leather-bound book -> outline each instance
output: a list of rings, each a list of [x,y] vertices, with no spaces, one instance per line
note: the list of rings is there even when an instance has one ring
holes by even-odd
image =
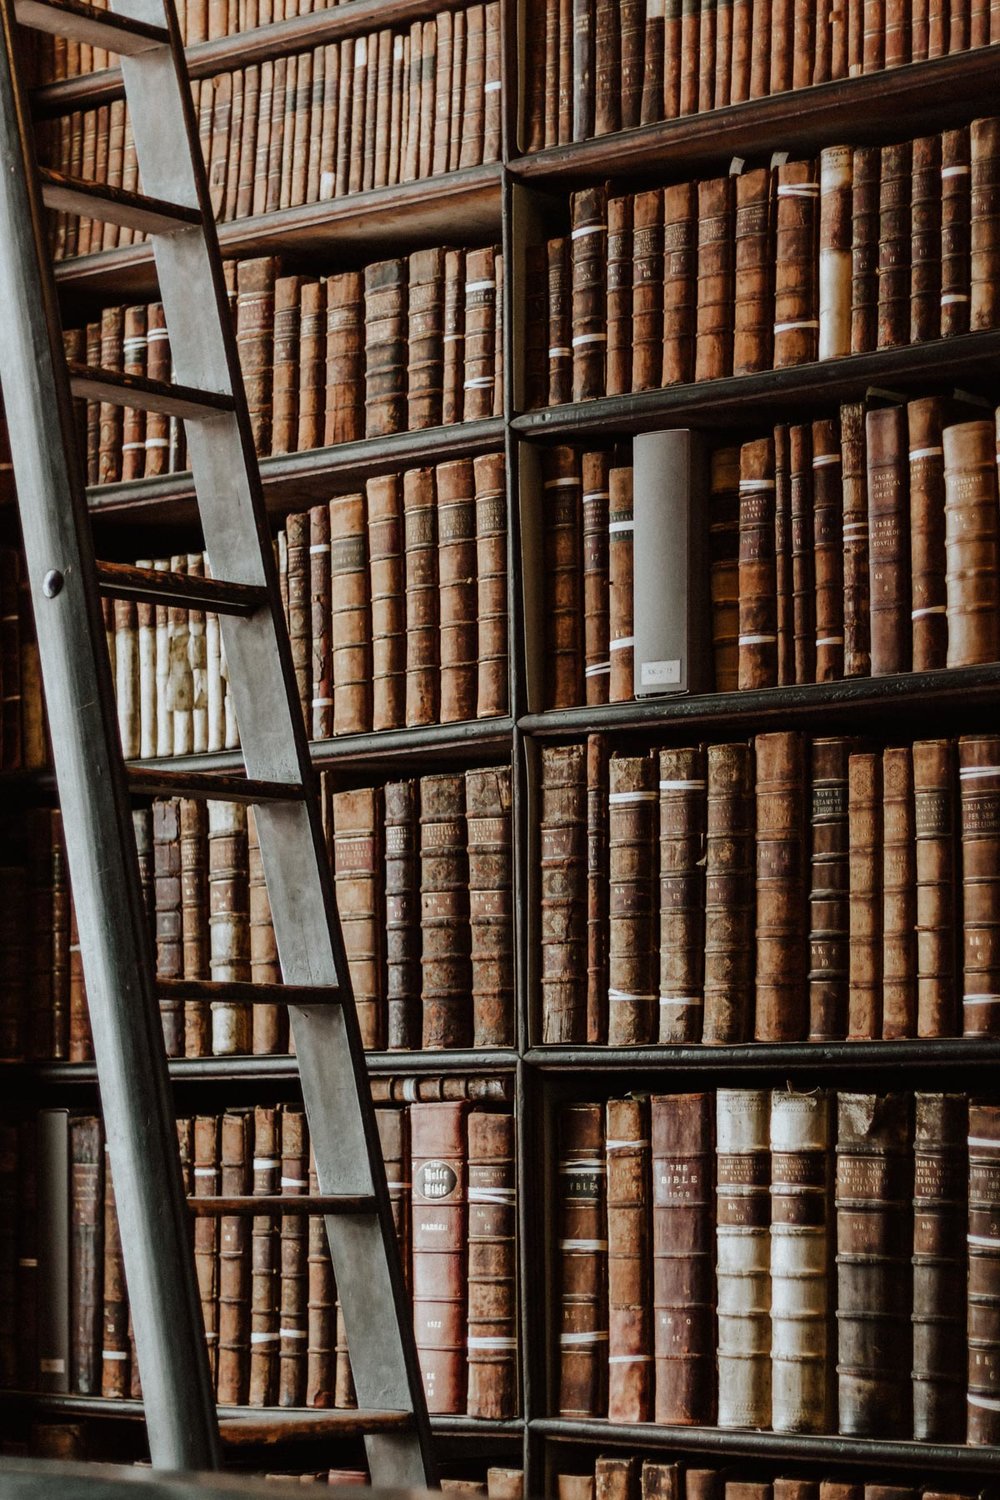
[[[123,436],[123,412],[122,407],[101,401],[98,416],[98,466],[97,483],[115,483],[121,476],[121,451]],[[100,365],[104,368],[120,369],[123,364],[124,308],[107,308],[102,311],[100,322]]]
[[[911,260],[909,342],[916,342],[938,337],[941,327],[941,136],[934,134],[915,139],[912,144],[912,166],[910,208],[910,256]]]
[[[598,1104],[564,1104],[558,1115],[558,1198],[557,1203],[560,1328],[559,1345],[558,1413],[565,1417],[601,1416],[607,1411],[608,1357],[606,1171],[603,1107]]]
[[[823,420],[812,423],[812,519],[815,563],[815,680],[819,682],[839,680],[843,675],[844,646],[843,531],[843,496],[841,443],[836,420]]]
[[[789,427],[789,484],[794,656],[795,682],[801,684],[816,681],[816,590],[812,453],[812,433],[810,425],[795,425]]]
[[[963,948],[963,1030],[965,1035],[996,1035],[1000,1029],[1000,901],[1000,867],[997,832],[1000,821],[1000,741],[994,736],[964,737],[959,740],[959,768],[961,807],[961,837]]]
[[[932,396],[909,402],[907,406],[909,453],[910,536],[912,616],[912,666],[914,671],[934,670],[946,666],[948,639],[946,596],[945,499],[941,400]]]
[[[420,861],[423,1011],[422,1042],[423,1048],[468,1047],[472,1036],[469,901],[469,877],[464,776],[448,774],[421,778]]]
[[[607,340],[606,393],[610,395],[624,394],[632,389],[633,340],[632,319],[633,291],[633,216],[634,194],[609,198],[607,208]],[[654,384],[660,385],[660,371],[658,367]],[[662,292],[661,288],[661,321],[662,317]],[[661,235],[660,254],[663,249]]]
[[[406,430],[406,335],[408,262],[404,259],[390,259],[367,266],[364,271],[365,335],[365,436],[376,437]]]
[[[851,353],[852,229],[853,151],[848,146],[831,146],[820,152],[819,171],[820,194],[819,211],[819,303],[818,358],[823,359],[843,356]]]
[[[795,7],[792,0],[771,0],[770,55],[768,85],[763,92],[771,95],[789,90],[793,85],[793,63],[796,41],[794,26]]]
[[[609,939],[608,924],[609,905],[608,854],[609,824],[609,758],[607,738],[600,734],[591,734],[587,741],[587,980],[585,1040],[592,1044],[607,1040]]]
[[[1000,117],[974,120],[970,127],[971,169],[970,194],[970,330],[996,328],[1000,314]]]
[[[599,1456],[594,1463],[593,1490],[594,1500],[640,1500],[640,1493],[644,1496],[645,1491],[640,1492],[640,1461],[636,1456]]]
[[[210,949],[209,849],[208,842],[209,822],[207,804],[193,799],[181,799],[179,813],[181,914],[183,950],[183,978],[188,979],[207,979],[211,972]],[[203,1001],[191,1000],[183,1004],[184,1056],[211,1056],[211,1008]],[[253,973],[253,903],[248,888],[248,911],[251,925],[250,936],[251,978],[259,977]],[[277,979],[277,972],[268,978]]]
[[[483,159],[483,141],[485,96],[484,91],[486,56],[485,11],[484,5],[472,5],[466,12],[466,45],[461,150],[458,164],[462,167],[478,165]],[[421,107],[421,142],[424,137],[424,111]],[[427,166],[422,159],[420,176],[427,175]],[[430,74],[433,81],[434,69],[432,56]],[[430,25],[433,32],[434,21]],[[430,125],[428,121],[428,140]]]
[[[916,1036],[917,1007],[916,898],[913,769],[910,746],[886,748],[883,752],[883,822],[882,845],[883,936],[882,949],[883,1037],[889,1040]]]
[[[965,1439],[965,1298],[955,1295],[967,1278],[965,1233],[967,1221],[966,1147],[969,1111],[965,1094],[919,1093],[915,1095],[913,1265],[913,1435],[918,1441],[961,1442]]]
[[[365,417],[363,400],[365,365],[364,275],[360,272],[350,271],[330,277],[327,282],[326,394],[323,444],[328,446],[361,438],[365,435]]]
[[[642,1463],[641,1478],[641,1500],[681,1500],[682,1486],[682,1471],[679,1464],[663,1463],[646,1460]],[[625,1460],[598,1460],[598,1464],[607,1462],[622,1464]],[[622,1496],[622,1500],[627,1500],[627,1491]]]
[[[650,1184],[651,1163],[648,1100],[636,1097],[608,1101],[606,1119],[609,1359],[608,1417],[611,1422],[639,1422],[651,1419],[653,1412],[653,1375],[650,1283],[652,1270]]]
[[[664,291],[662,382],[664,386],[687,382],[694,378],[696,338],[699,322],[699,237],[700,207],[696,185],[692,183],[670,185],[664,189]]]
[[[733,358],[734,270],[734,199],[733,178],[726,176],[697,183],[697,303],[694,377],[696,381],[708,380],[731,374]]]
[[[619,84],[621,100],[621,129],[629,129],[638,126],[640,121],[644,66],[645,6],[644,0],[620,0],[621,28],[621,71]]]
[[[753,757],[750,747],[744,743],[709,745],[707,753],[707,806],[704,1004],[703,1043],[719,1044],[748,1040],[753,1031],[754,901]]]
[[[594,15],[589,0],[573,0],[572,63],[573,93],[572,118],[572,140],[577,141],[584,140],[594,135]]]
[[[112,1176],[105,1145],[104,1183],[103,1296],[101,1343],[101,1371],[100,1394],[106,1398],[122,1398],[128,1395],[130,1384],[129,1312],[120,1231]],[[22,1317],[25,1310],[22,1300]]]
[[[607,265],[607,189],[601,186],[582,190],[571,195],[571,229],[570,247],[571,293],[572,400],[581,400],[604,395],[607,335],[606,283]]]
[[[609,639],[610,673],[609,696],[611,702],[630,701],[634,694],[634,516],[633,471],[631,467],[613,466],[609,472]]]
[[[957,865],[955,788],[956,784],[954,742],[943,740],[914,741],[913,748],[917,958],[917,1036],[922,1037],[953,1036],[960,1031],[956,967],[957,941],[956,902]]]
[[[516,1325],[514,1116],[473,1110],[468,1114],[468,1387],[466,1409],[470,1417],[501,1421],[515,1416],[517,1409],[517,1352]]]
[[[655,1374],[655,1422],[667,1425],[708,1424],[712,1418],[714,1390],[714,1195],[714,1101],[711,1093],[657,1095],[650,1099],[652,1164],[653,1296]]]
[[[586,1041],[587,997],[586,969],[588,940],[587,807],[587,766],[585,746],[575,745],[541,748],[540,827],[540,908],[542,1041],[546,1044]]]
[[[276,1404],[277,1390],[278,1348],[280,1338],[278,1296],[280,1281],[279,1242],[273,1215],[256,1215],[251,1221],[250,1250],[250,1345],[247,1401],[252,1406],[269,1406]],[[279,1129],[280,1111],[273,1105],[257,1105],[254,1110],[253,1124],[252,1191],[255,1196],[274,1196],[280,1192],[281,1168]]]
[[[219,1224],[219,1333],[217,1394],[220,1404],[237,1405],[246,1403],[249,1383],[251,1318],[250,1307],[250,1260],[251,1220],[241,1214],[222,1215]],[[228,1110],[220,1118],[221,1195],[225,1197],[245,1196],[251,1191],[252,1117],[248,1112]]]
[[[816,161],[788,162],[777,169],[775,249],[774,332],[773,367],[781,368],[816,360],[818,348],[819,313],[817,245],[818,241],[820,185]]]
[[[941,335],[946,336],[968,331],[970,326],[970,283],[971,261],[970,223],[971,213],[971,164],[969,127],[963,126],[943,132],[941,141]]]
[[[462,420],[463,406],[465,324],[465,250],[447,250],[445,254],[443,329],[443,362],[442,423],[449,424]]]
[[[412,430],[440,425],[441,419],[443,378],[443,296],[446,252],[438,247],[416,251],[409,256],[408,272],[407,373],[407,427]]]
[[[330,560],[330,512],[328,504],[319,504],[309,511],[309,544],[310,652],[311,716],[307,720],[311,739],[327,739],[333,734],[334,689],[331,628],[332,610]]]
[[[824,1091],[775,1090],[771,1097],[770,1124],[771,1178],[771,1360],[772,1426],[776,1432],[830,1432],[835,1412],[833,1286],[834,1233],[831,1172],[832,1160],[831,1097]]]
[[[70,1389],[81,1395],[97,1395],[101,1388],[101,1334],[103,1307],[101,1280],[103,1261],[104,1197],[104,1156],[101,1121],[96,1116],[74,1115],[69,1118],[70,1190]]]
[[[763,438],[742,445],[740,453],[739,508],[739,684],[740,689],[772,686],[776,682],[777,648],[775,553],[775,489],[774,446],[772,439]]]
[[[310,640],[309,559],[309,518],[307,512],[293,512],[286,519],[287,618],[292,660],[299,702],[304,722],[308,724],[312,694],[310,676],[311,645]],[[190,622],[193,637],[194,620],[192,615]],[[194,572],[189,563],[188,572]]]
[[[595,89],[595,115],[594,134],[600,136],[621,129],[621,98],[620,93],[621,43],[620,10],[619,0],[597,0],[594,7]],[[554,144],[546,137],[546,145]]]
[[[877,1095],[840,1092],[837,1103],[837,1295],[839,1426],[845,1436],[907,1437],[911,1431],[911,1277],[913,1164],[912,1153],[911,1096],[904,1094]]]
[[[806,949],[806,871],[805,766],[803,741],[797,732],[783,732],[756,736],[756,993],[755,1040],[773,1042],[802,1040],[807,1032]]]
[[[326,360],[326,282],[306,282],[301,289],[299,323],[300,329],[298,403],[298,419],[295,449],[301,451],[322,446],[325,414]]]
[[[840,417],[843,497],[844,598],[844,677],[865,676],[870,673],[870,603],[867,468],[865,446],[865,412],[861,402],[841,406]]]
[[[815,1041],[843,1039],[847,1028],[849,927],[848,795],[848,761],[850,742],[843,738],[815,738],[811,747],[811,877],[810,894],[809,1039]]]
[[[724,1471],[687,1469],[684,1476],[685,1484],[685,1500],[723,1500],[724,1492]]]
[[[877,348],[885,348],[908,342],[910,325],[911,229],[910,198],[912,162],[912,146],[909,142],[883,146],[881,156],[879,199],[879,215]]]
[[[582,458],[583,560],[585,690],[587,704],[608,703],[611,673],[609,623],[609,458],[605,452],[584,453]]]
[[[732,0],[732,52],[729,103],[743,102],[750,97],[751,56],[752,40],[755,21],[753,7],[749,0]],[[769,20],[765,19],[762,23],[765,33],[769,28]]]
[[[849,963],[848,1038],[875,1040],[882,1036],[882,759],[878,753],[859,752],[850,754],[848,776],[849,915]]]
[[[156,971],[158,978],[167,980],[184,978],[183,957],[181,890],[181,857],[179,799],[155,799],[153,806],[153,817],[155,900]],[[159,1003],[167,1057],[184,1056],[184,1003],[165,999]]]
[[[467,1159],[466,1154],[466,1104],[460,1102],[415,1104],[410,1107],[412,1178],[412,1277],[414,1330],[425,1395],[429,1412],[460,1412],[466,1396]]]
[[[716,1096],[717,1187],[716,1265],[718,1333],[718,1427],[768,1428],[771,1422],[771,1342],[769,1097],[768,1090],[718,1089]]]
[[[403,487],[398,474],[383,474],[367,481],[367,557],[372,598],[372,729],[400,729],[406,716],[406,555],[403,534]],[[313,623],[313,653],[316,649],[316,629]],[[315,710],[313,705],[313,733],[316,737]]]
[[[210,959],[210,978],[219,983],[250,981],[248,866],[246,832],[246,808],[240,804],[212,800],[208,802],[208,872]],[[251,1045],[250,1007],[241,1002],[219,1000],[211,1002],[211,1030],[212,1052],[216,1056],[249,1052]]]
[[[476,458],[473,463],[475,501],[478,654],[475,715],[480,718],[506,713],[509,705],[508,670],[508,612],[507,494],[504,458],[503,454],[486,454]]]
[[[277,1404],[282,1407],[301,1406],[305,1400],[308,1329],[308,1220],[303,1214],[285,1214],[280,1219],[280,1284]],[[308,1192],[309,1145],[305,1114],[293,1105],[282,1108],[280,1126],[281,1170],[281,1196],[305,1196]]]
[[[658,764],[652,756],[627,757],[613,756],[609,764],[609,951],[608,1044],[633,1045],[655,1041],[658,986],[655,981],[656,945],[656,880],[657,780]]]
[[[275,256],[240,261],[237,276],[238,301],[237,306],[236,337],[255,447],[258,454],[271,453],[273,336],[274,318],[274,289],[280,263]],[[152,366],[149,377],[155,378]]]
[[[417,1048],[420,1044],[421,1015],[420,920],[417,866],[418,784],[413,781],[387,783],[384,789],[385,825],[385,924],[387,993],[387,1045],[392,1050]]]
[[[542,458],[545,591],[545,705],[550,708],[570,707],[582,702],[583,652],[581,569],[582,525],[582,480],[578,455],[569,447],[546,448]]]
[[[465,326],[463,396],[462,418],[467,421],[488,417],[493,414],[496,367],[496,341],[499,324],[502,281],[499,250],[490,247],[467,252],[465,266]]]
[[[633,273],[631,333],[632,355],[631,383],[625,388],[636,391],[658,388],[661,382],[663,351],[664,243],[662,190],[652,190],[635,194],[632,200],[632,261]]]
[[[886,0],[863,0],[862,11],[863,28],[862,45],[862,70],[865,74],[883,70],[885,64],[886,18]]]
[[[514,1006],[512,820],[511,772],[509,766],[465,773],[473,1023],[473,1046],[510,1047],[514,1044]]]
[[[976,1445],[995,1445],[1000,1440],[998,1358],[998,1271],[1000,1264],[995,1232],[1000,1206],[997,1168],[1000,1151],[1000,1107],[975,1101],[968,1106],[968,1343],[967,1442]]]
[[[715,448],[710,458],[709,531],[709,557],[715,690],[719,692],[733,691],[738,687],[739,629],[739,508],[740,449],[736,447]]]
[[[911,661],[910,578],[908,532],[909,511],[906,412],[902,406],[884,406],[867,411],[866,421],[869,539],[871,675],[891,674],[909,670]]]
[[[487,1471],[487,1492],[488,1500],[524,1500],[524,1470],[492,1466]]]
[[[404,1285],[408,1291],[411,1283],[410,1160],[409,1111],[401,1108],[376,1108],[375,1115],[380,1147],[385,1168],[395,1233],[401,1256]]]
[[[329,502],[331,598],[331,650],[334,693],[333,734],[365,732],[371,726],[371,643],[372,629],[364,493],[336,497]]]
[[[308,1222],[307,1240],[307,1320],[305,1404],[311,1407],[327,1408],[333,1405],[335,1372],[335,1290],[332,1266],[324,1218],[320,1215],[311,1215]],[[317,1196],[319,1189],[314,1158],[310,1151],[309,1193]],[[380,1119],[382,1111],[376,1111],[376,1122]]]
[[[276,455],[295,451],[298,423],[301,277],[296,276],[281,276],[276,279],[274,286],[272,428],[271,452]]]
[[[714,107],[722,107],[731,102],[732,54],[733,46],[733,0],[716,0],[714,95]]]
[[[281,972],[257,829],[255,810],[249,806],[247,814],[248,878],[248,897],[250,924],[250,957],[252,982],[261,984],[282,983]],[[271,1054],[288,1051],[288,1028],[287,1011],[282,1005],[254,1005],[252,1020],[252,1045],[254,1054]]]
[[[1000,517],[997,502],[996,440],[992,421],[972,421],[946,427],[943,434],[944,462],[946,580],[948,638],[947,667],[963,666],[996,661],[1000,655],[1000,608],[998,604],[998,581],[1000,577]]]
[[[381,840],[384,819],[380,789],[362,789],[335,793],[332,798],[333,860],[339,913],[362,1045],[367,1048],[381,1048],[385,1043],[383,900],[380,875],[384,867]]]
[[[667,0],[647,0],[645,22],[645,34],[643,80],[640,104],[640,124],[653,123],[663,119]]]
[[[781,423],[774,428],[774,534],[777,656],[776,682],[780,687],[795,683],[795,601],[793,585],[792,545],[790,428]],[[802,487],[800,475],[799,492]]]
[[[660,963],[658,1039],[661,1043],[701,1041],[703,1017],[706,786],[704,749],[698,748],[659,751],[659,846],[660,902],[659,952]]]
[[[852,218],[852,284],[851,353],[865,352],[875,349],[877,343],[878,309],[879,188],[881,168],[881,155],[879,147],[861,146],[854,149],[853,157]]]
[[[438,465],[436,472],[439,600],[440,722],[453,722],[474,717],[477,674],[476,520],[473,465],[471,459],[461,459]]]
[[[403,476],[405,567],[405,614],[406,670],[405,720],[407,727],[437,722],[439,700],[439,610],[437,520],[434,469],[408,469]]]
[[[146,414],[136,408],[125,408],[123,415],[121,479],[126,480],[143,477],[145,470],[145,446]],[[126,374],[145,376],[147,372],[147,307],[140,306],[125,308],[123,338],[123,369]]]
[[[571,400],[573,377],[573,352],[571,342],[570,239],[561,238],[547,241],[548,305],[548,405],[557,405]]]
[[[770,168],[759,168],[738,176],[736,181],[733,373],[739,375],[771,368],[773,343],[772,286],[774,260],[773,237],[773,182]]]

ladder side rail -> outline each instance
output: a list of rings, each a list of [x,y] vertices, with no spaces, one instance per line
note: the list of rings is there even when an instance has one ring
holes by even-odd
[[[152,948],[142,904],[139,873],[104,632],[43,210],[34,167],[31,118],[16,59],[17,33],[10,0],[0,0],[0,178],[0,304],[14,311],[0,340],[0,378],[3,388],[71,882],[79,918],[82,956],[111,1164],[118,1192],[124,1259],[143,1378],[151,1456],[158,1469],[213,1469],[218,1464],[218,1435],[180,1166],[162,1030],[153,985]],[[50,598],[41,584],[51,569],[62,574],[62,587]]]

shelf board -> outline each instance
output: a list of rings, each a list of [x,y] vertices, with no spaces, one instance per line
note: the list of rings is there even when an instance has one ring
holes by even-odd
[[[842,402],[862,400],[872,388],[904,394],[917,387],[949,391],[957,378],[964,382],[995,378],[1000,356],[1000,330],[987,330],[791,367],[561,405],[520,414],[512,419],[511,426],[522,438],[578,443],[620,438],[655,429],[684,427],[742,429],[766,421],[787,421],[796,415],[829,410]]]
[[[681,735],[709,730],[740,735],[770,728],[801,725],[826,732],[886,723],[912,732],[915,724],[902,721],[918,719],[928,734],[927,714],[935,711],[949,716],[932,724],[934,734],[952,732],[953,725],[984,707],[995,707],[1000,699],[1000,663],[978,666],[743,691],[637,700],[629,702],[553,710],[521,717],[519,730],[544,739],[578,736],[592,732],[640,733],[662,731]]]
[[[569,1045],[539,1046],[527,1050],[525,1063],[545,1074],[576,1072],[696,1071],[718,1073],[768,1071],[867,1071],[904,1066],[996,1068],[1000,1060],[1000,1038],[959,1037],[921,1040],[836,1042],[754,1043],[725,1046],[696,1045],[624,1047]]]
[[[189,75],[193,78],[209,77],[232,68],[240,68],[374,30],[399,26],[408,27],[413,21],[429,19],[441,11],[460,8],[468,0],[351,0],[351,4],[342,4],[258,28],[191,45],[185,50]],[[80,75],[40,87],[32,93],[33,112],[42,116],[60,114],[70,110],[93,108],[123,97],[124,91],[120,67]]]
[[[407,251],[426,245],[457,241],[486,243],[501,236],[501,167],[497,162],[418,180],[218,224],[220,249],[226,259],[278,254],[290,261],[326,272],[404,244]],[[145,242],[55,262],[56,285],[67,299],[84,303],[153,300],[159,295],[151,242]]]
[[[1000,68],[1000,43],[854,78],[843,79],[546,150],[512,160],[508,167],[511,175],[529,185],[552,187],[654,174],[658,181],[684,179],[715,165],[725,171],[732,156],[742,157],[749,165],[766,164],[775,148],[799,153],[836,143],[863,144],[908,138],[918,126],[921,131],[956,125],[995,111]]]
[[[425,1076],[475,1074],[514,1070],[519,1056],[514,1049],[493,1048],[394,1052],[366,1052],[365,1057],[369,1072],[373,1077]],[[262,1082],[295,1082],[300,1078],[296,1059],[291,1054],[170,1059],[168,1063],[171,1081],[178,1084],[213,1082],[253,1083]],[[0,1078],[9,1087],[16,1087],[20,1079],[33,1084],[39,1083],[92,1087],[98,1080],[94,1062],[36,1062],[0,1061]]]
[[[268,512],[277,515],[329,499],[332,495],[347,493],[372,476],[500,450],[504,445],[504,419],[496,417],[365,439],[302,452],[264,457],[260,461],[260,474]],[[88,502],[93,520],[154,527],[197,524],[198,515],[191,472],[183,472],[88,488]]]
[[[996,1474],[1000,1468],[1000,1448],[855,1438],[833,1435],[786,1434],[698,1427],[667,1427],[650,1424],[615,1424],[602,1419],[539,1418],[529,1421],[530,1433],[562,1441],[642,1448],[658,1448],[680,1452],[845,1463],[918,1470],[927,1473],[946,1471]]]

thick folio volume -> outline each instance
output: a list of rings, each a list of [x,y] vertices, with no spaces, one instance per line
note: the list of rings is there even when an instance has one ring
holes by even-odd
[[[913,1436],[922,1441],[961,1442],[965,1438],[964,1379],[965,1331],[962,1300],[956,1293],[966,1282],[966,1243],[967,1186],[965,1166],[968,1107],[964,1094],[916,1094],[914,1149],[913,1304]]]
[[[972,1104],[969,1109],[968,1130],[969,1207],[968,1228],[969,1273],[968,1282],[968,1443],[996,1445],[1000,1440],[1000,1243],[1000,1185],[1000,1106]]]
[[[466,1104],[458,1102],[418,1104],[411,1107],[412,1195],[412,1277],[415,1338],[428,1409],[432,1412],[461,1411],[466,1386],[466,1307],[465,1302],[467,1234]]]
[[[606,1412],[608,1364],[606,1171],[603,1108],[597,1104],[573,1104],[560,1113],[558,1174],[559,1178],[558,1218],[560,1255],[559,1410],[563,1416],[600,1416]]]

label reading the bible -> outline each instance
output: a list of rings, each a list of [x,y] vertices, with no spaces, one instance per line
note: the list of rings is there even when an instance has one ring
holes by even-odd
[[[641,664],[641,681],[643,686],[657,686],[679,684],[681,679],[681,660],[646,661]]]
[[[431,1160],[421,1165],[415,1174],[414,1187],[419,1196],[428,1201],[441,1201],[449,1197],[458,1187],[458,1176],[452,1167],[446,1162],[439,1160]]]

